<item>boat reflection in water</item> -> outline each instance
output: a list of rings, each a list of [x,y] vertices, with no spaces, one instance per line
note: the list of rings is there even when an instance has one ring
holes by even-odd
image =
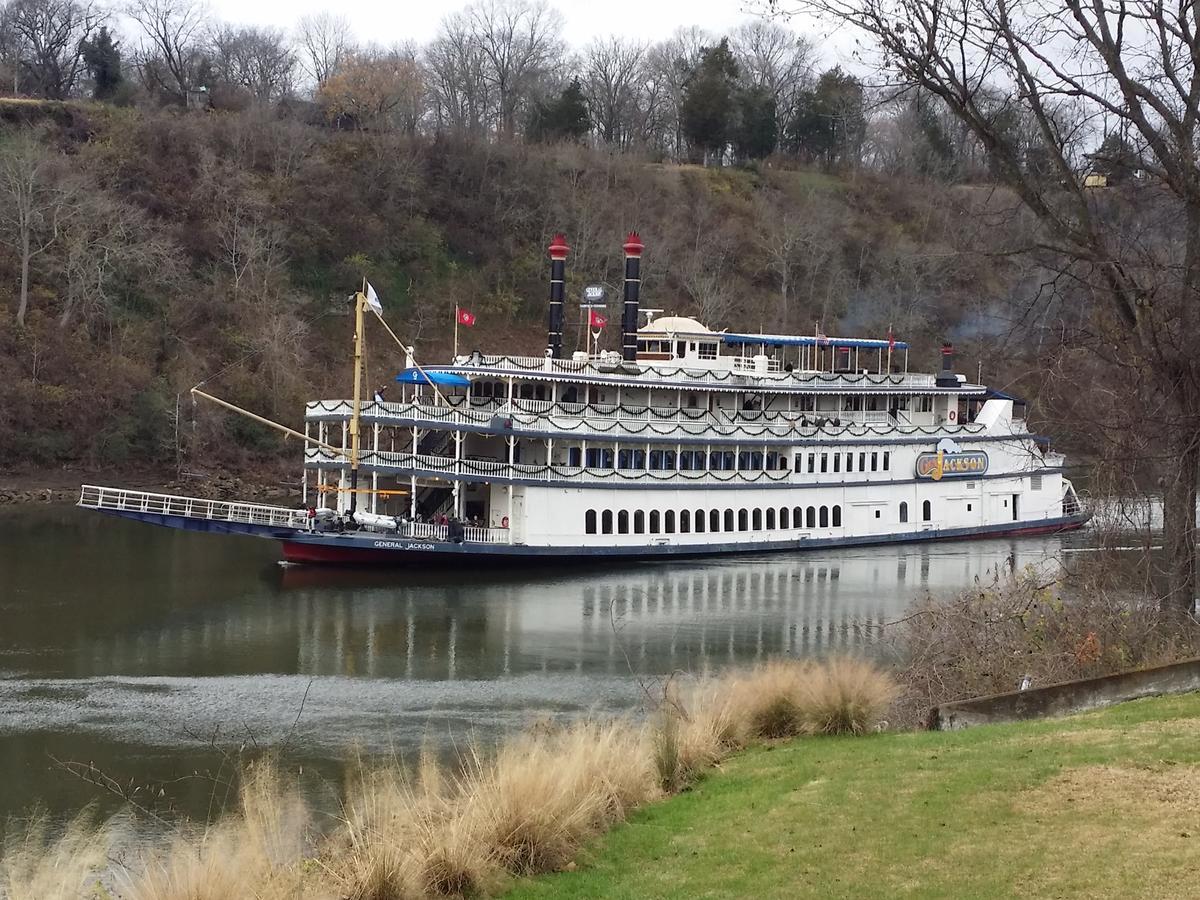
[[[55,810],[76,809],[95,798],[95,791],[51,769],[46,758],[89,760],[122,779],[170,778],[222,764],[210,742],[284,748],[285,762],[336,780],[349,746],[371,753],[407,753],[427,741],[448,751],[472,735],[485,740],[542,716],[604,715],[643,707],[645,679],[681,670],[704,674],[781,654],[804,656],[844,651],[882,653],[879,625],[897,618],[917,596],[961,590],[999,567],[1051,561],[1068,538],[1031,538],[526,571],[357,572],[277,567],[266,542],[217,541],[185,532],[159,531],[48,512],[0,523],[0,567],[9,576],[0,602],[6,626],[0,636],[0,765],[21,775],[0,786],[0,817],[40,801]],[[77,549],[75,567],[60,566],[48,549],[65,535]],[[206,809],[203,785],[178,802]]]

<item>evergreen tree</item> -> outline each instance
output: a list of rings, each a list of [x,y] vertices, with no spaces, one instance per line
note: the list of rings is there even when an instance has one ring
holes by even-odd
[[[821,75],[815,88],[800,94],[788,141],[793,152],[829,166],[854,164],[860,161],[862,144],[865,137],[866,123],[863,89],[858,79],[836,66]]]
[[[774,153],[778,138],[778,131],[775,99],[769,89],[764,86],[746,88],[739,92],[739,115],[734,137],[734,145],[740,159],[761,160]]]
[[[692,146],[703,151],[706,161],[710,154],[719,157],[733,138],[737,121],[736,103],[738,66],[725,38],[717,46],[705,48],[702,52],[700,62],[690,74],[685,85],[680,114],[684,135]]]
[[[91,74],[94,86],[93,95],[96,100],[111,100],[123,82],[119,44],[114,41],[107,27],[101,26],[94,39],[85,39],[80,44],[80,53]]]
[[[535,104],[527,132],[529,139],[540,142],[573,141],[581,140],[592,127],[586,101],[579,79],[575,78],[557,97],[548,101],[540,101]]]
[[[1118,132],[1110,132],[1104,139],[1098,150],[1091,155],[1095,171],[1106,176],[1108,184],[1113,185],[1126,181],[1143,167],[1140,157],[1130,144]]]

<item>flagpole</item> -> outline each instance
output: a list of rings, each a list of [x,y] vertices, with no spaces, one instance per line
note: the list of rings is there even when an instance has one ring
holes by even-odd
[[[892,359],[892,351],[894,343],[894,335],[892,325],[889,323],[888,336],[888,340],[889,344],[887,358],[887,373],[890,374]]]
[[[454,312],[454,329],[453,352],[453,359],[456,360],[458,355],[458,337],[459,315],[459,307],[456,302]]]

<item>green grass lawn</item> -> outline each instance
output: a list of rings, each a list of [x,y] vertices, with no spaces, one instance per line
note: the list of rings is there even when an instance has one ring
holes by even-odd
[[[588,850],[576,870],[516,882],[510,898],[889,897],[1200,897],[1200,694],[1135,702],[1072,718],[948,733],[895,733],[856,738],[809,738],[740,754],[689,792],[643,809]]]

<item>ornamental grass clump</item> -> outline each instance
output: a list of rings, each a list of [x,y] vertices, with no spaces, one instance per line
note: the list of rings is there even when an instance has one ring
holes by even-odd
[[[462,814],[472,819],[493,858],[508,872],[521,874],[558,869],[572,858],[582,842],[624,818],[629,810],[657,796],[658,789],[644,730],[621,721],[604,724],[580,723],[561,730],[521,737],[502,746],[491,761],[482,762],[477,755],[468,771],[464,792],[467,804]]]
[[[758,739],[776,739],[796,736],[803,732],[805,721],[801,700],[804,683],[811,675],[812,666],[805,662],[790,660],[777,660],[760,665],[741,676],[734,675],[729,684],[729,702],[739,723],[743,741]]]
[[[801,710],[804,732],[818,734],[863,734],[876,726],[897,695],[896,683],[890,677],[865,660],[842,656],[809,668],[798,684],[797,704]]]

